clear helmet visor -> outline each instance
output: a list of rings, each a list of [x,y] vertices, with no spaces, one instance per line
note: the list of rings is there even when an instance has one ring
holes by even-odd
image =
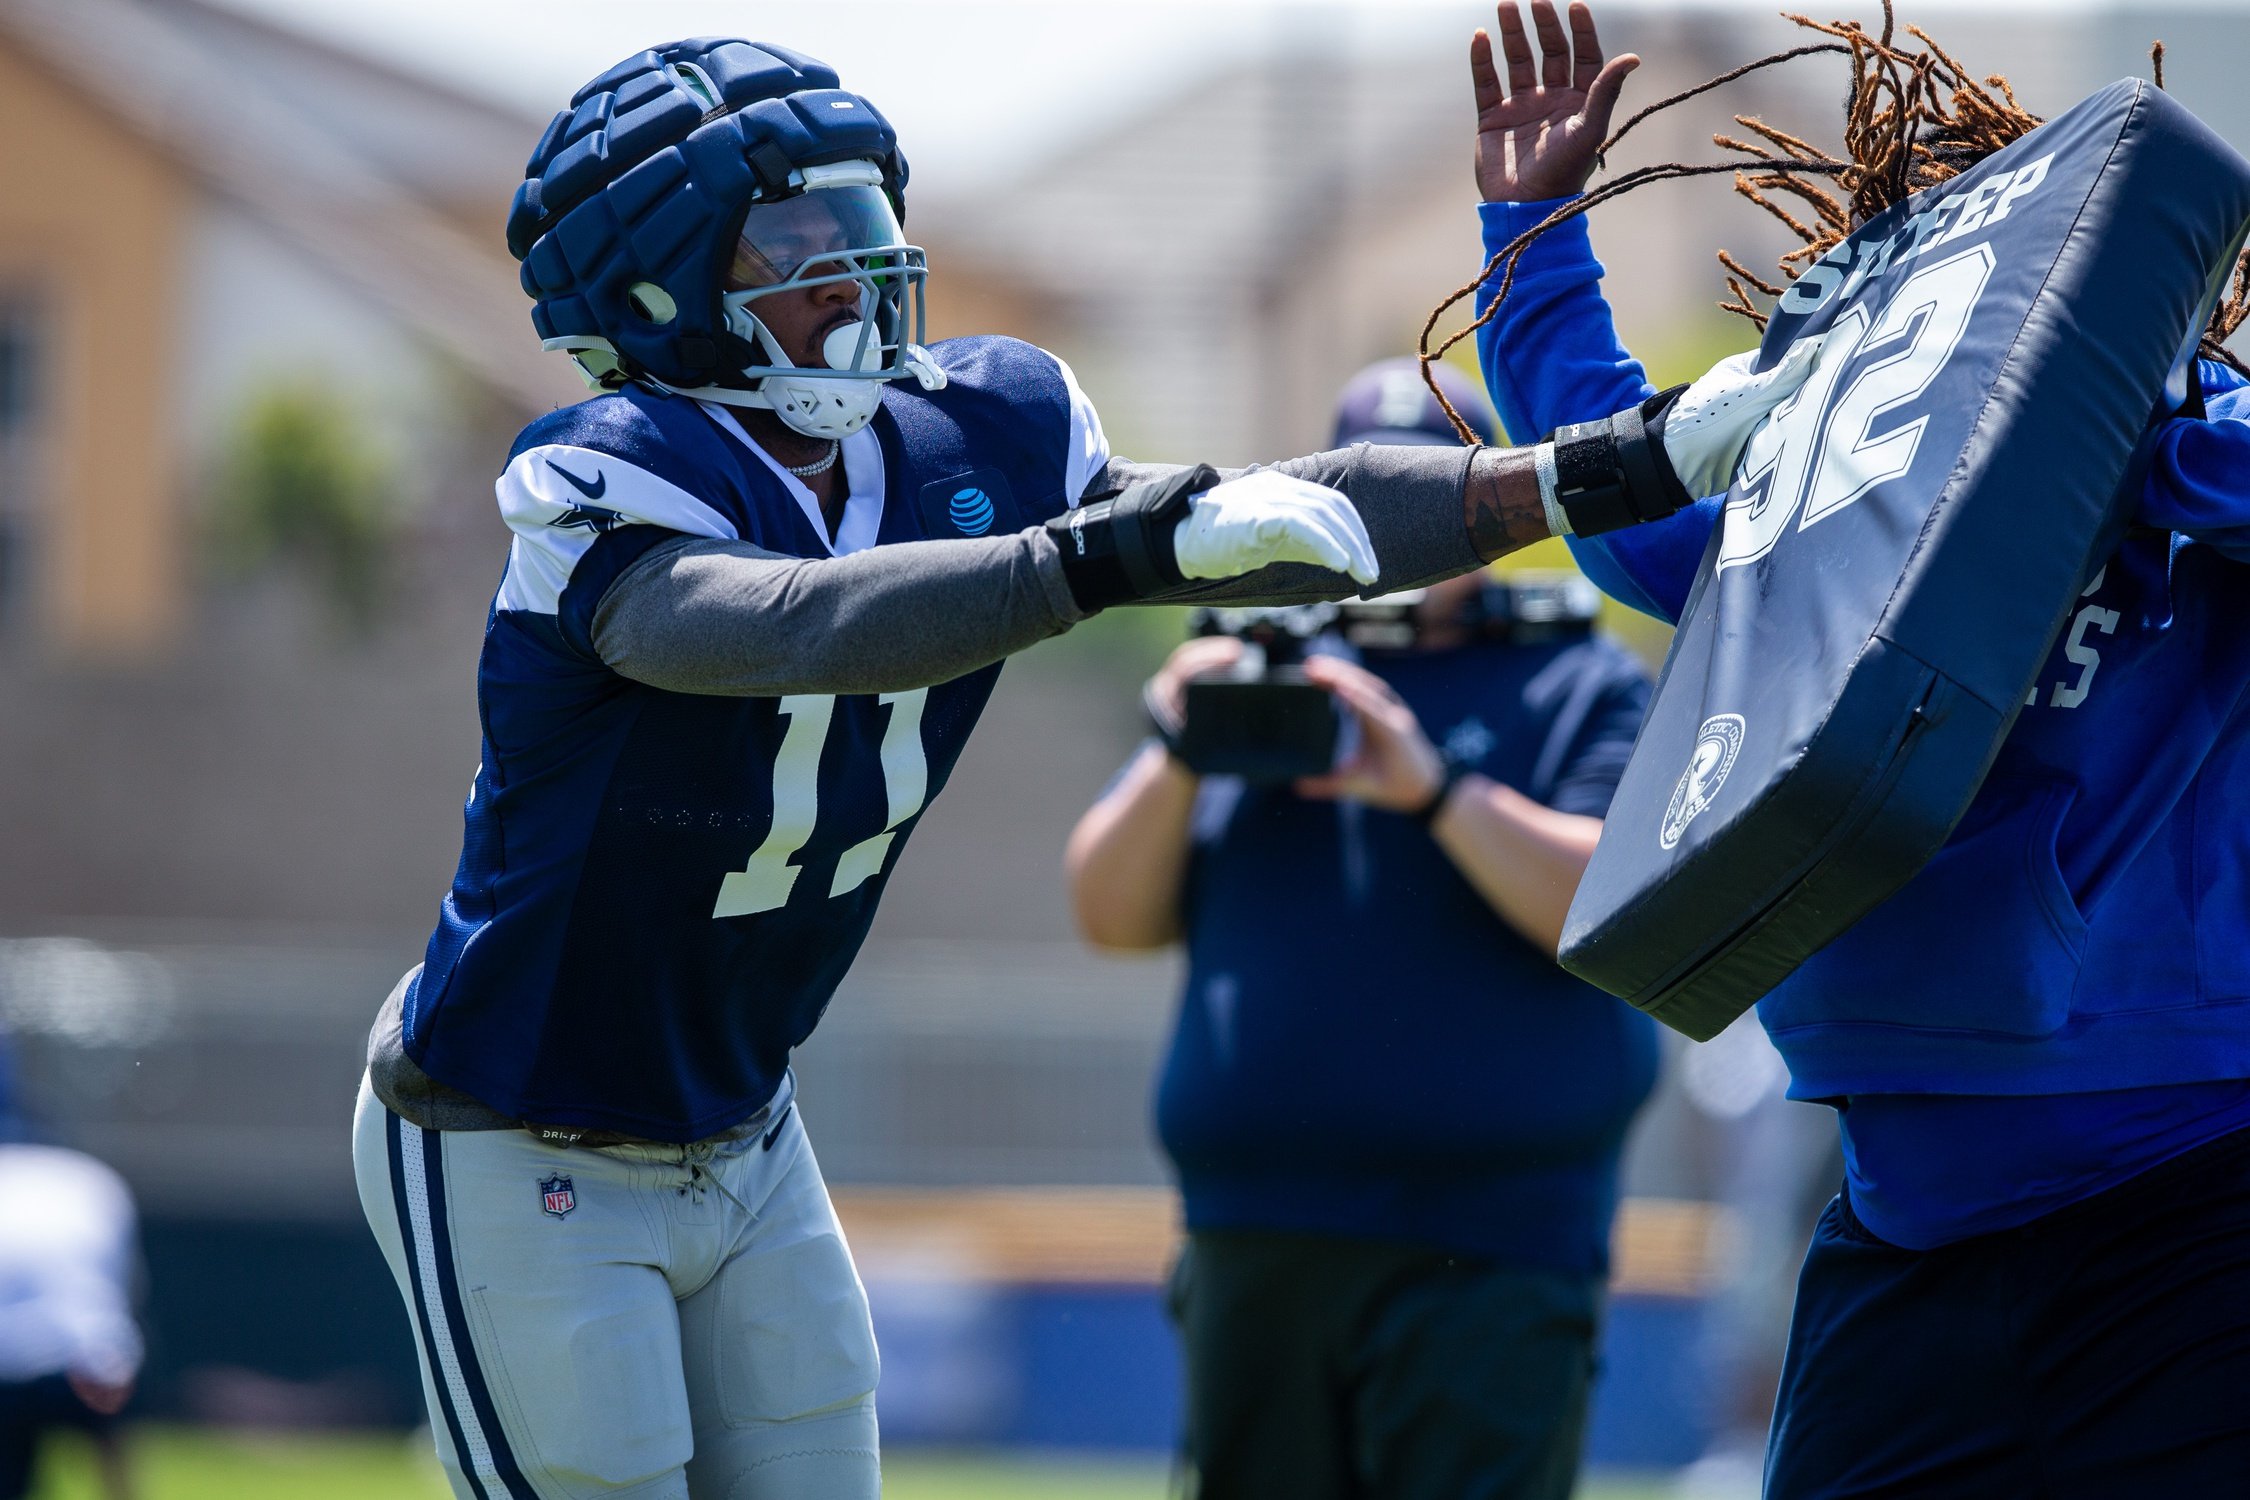
[[[898,378],[906,346],[921,339],[921,282],[927,274],[921,250],[906,243],[888,198],[878,185],[840,184],[813,188],[777,202],[752,204],[745,217],[721,295],[729,326],[757,348],[762,360],[741,373],[756,377],[788,373],[875,380]]]

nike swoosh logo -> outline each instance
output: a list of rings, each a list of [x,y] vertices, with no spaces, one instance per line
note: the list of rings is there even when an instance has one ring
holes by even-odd
[[[599,500],[606,490],[606,474],[598,471],[594,480],[590,482],[563,468],[550,459],[546,461],[548,467],[567,481],[588,499]]]
[[[763,1137],[763,1149],[770,1151],[786,1124],[793,1110],[793,1104],[785,1109],[783,1115],[771,1131]]]

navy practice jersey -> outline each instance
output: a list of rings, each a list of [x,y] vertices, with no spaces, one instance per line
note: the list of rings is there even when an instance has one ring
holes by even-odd
[[[697,696],[658,690],[616,674],[595,654],[591,622],[604,588],[653,546],[680,537],[741,539],[776,554],[815,558],[887,543],[1014,531],[1063,512],[1106,459],[1097,421],[1058,360],[1019,341],[980,337],[935,346],[950,383],[936,393],[892,383],[872,424],[842,444],[850,496],[832,544],[812,494],[754,445],[725,408],[635,388],[556,411],[522,432],[496,490],[514,541],[479,659],[483,757],[467,803],[464,851],[420,974],[403,1000],[405,1051],[427,1074],[514,1118],[684,1142],[716,1133],[756,1112],[781,1084],[791,1051],[813,1028],[865,937],[892,867],[928,800],[942,789],[997,678],[998,664],[928,688],[879,695]]]

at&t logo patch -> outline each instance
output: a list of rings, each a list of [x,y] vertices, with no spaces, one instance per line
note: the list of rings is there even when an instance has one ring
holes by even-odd
[[[576,1206],[573,1180],[567,1176],[557,1175],[540,1180],[538,1185],[542,1198],[542,1209],[545,1214],[559,1218],[567,1216]]]
[[[918,491],[918,505],[926,537],[977,537],[1010,530],[1023,523],[1006,472],[989,466],[943,476],[923,484]],[[1054,510],[1061,511],[1059,492]]]
[[[1740,715],[1728,713],[1711,716],[1701,725],[1695,747],[1668,804],[1660,831],[1660,846],[1667,851],[1675,847],[1693,820],[1711,804],[1735,761],[1744,737],[1745,722]]]
[[[992,500],[982,489],[972,486],[957,491],[949,498],[948,513],[955,526],[966,536],[982,536],[992,527],[996,514]]]

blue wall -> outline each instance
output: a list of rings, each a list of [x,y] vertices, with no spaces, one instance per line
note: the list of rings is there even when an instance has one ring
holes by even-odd
[[[1176,1442],[1180,1403],[1179,1358],[1158,1288],[1138,1286],[1000,1286],[935,1278],[873,1281],[869,1289],[884,1366],[880,1408],[887,1443],[1165,1450]],[[222,1388],[241,1401],[241,1382],[212,1384],[213,1371],[245,1371],[272,1378],[271,1389],[249,1394],[280,1420],[404,1425],[421,1421],[418,1379],[401,1304],[370,1236],[358,1225],[308,1227],[157,1220],[145,1224],[150,1362],[138,1407],[145,1416],[210,1417],[207,1392]],[[1700,1452],[1706,1420],[1694,1358],[1700,1301],[1628,1295],[1612,1301],[1589,1437],[1590,1463],[1653,1468],[1686,1463]]]
[[[1169,1448],[1176,1440],[1180,1405],[1179,1358],[1156,1288],[1105,1286],[967,1287],[938,1283],[877,1283],[869,1287],[884,1364],[881,1410],[886,1442],[988,1445],[1019,1443],[1062,1448]],[[1589,1435],[1589,1463],[1645,1468],[1684,1465],[1701,1451],[1707,1422],[1692,1358],[1702,1303],[1689,1299],[1630,1296],[1612,1302]]]

